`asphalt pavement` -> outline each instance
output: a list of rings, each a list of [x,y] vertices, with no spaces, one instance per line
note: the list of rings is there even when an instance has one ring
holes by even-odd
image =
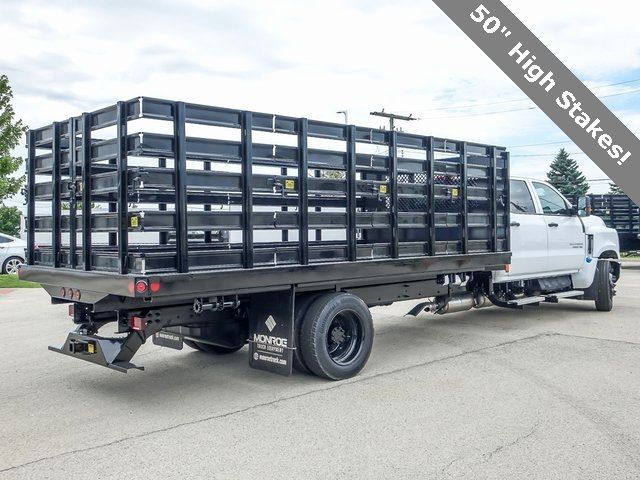
[[[624,269],[613,313],[596,312],[593,303],[568,300],[518,312],[494,308],[442,316],[423,314],[417,318],[403,316],[416,301],[373,309],[376,334],[371,360],[358,377],[334,383],[302,374],[285,377],[249,369],[247,348],[229,356],[215,357],[188,349],[177,351],[146,344],[136,358],[147,370],[123,374],[47,351],[48,344],[61,344],[71,326],[66,306],[52,306],[42,289],[0,291],[0,479],[141,479],[398,478],[543,479],[640,478],[640,265]]]

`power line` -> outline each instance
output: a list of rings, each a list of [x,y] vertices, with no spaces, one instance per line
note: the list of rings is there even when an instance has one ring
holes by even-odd
[[[565,141],[551,142],[520,145],[516,145],[508,147],[510,149],[519,148],[530,147],[539,146],[552,145],[561,144],[574,143],[570,140]]]
[[[621,92],[605,95],[597,98],[609,98],[624,95],[636,93],[640,91],[640,89],[636,89],[634,90],[630,90],[625,92]]]
[[[510,150],[516,148],[534,147],[539,146],[553,145],[575,143],[571,140],[569,139],[565,141],[550,142],[540,143],[531,144],[519,145],[509,146],[508,149]]]
[[[526,97],[521,97],[523,98],[516,99],[493,102],[471,104],[467,105],[441,107],[429,109],[422,110],[421,112],[426,112],[448,110],[452,110],[472,108],[484,106],[488,106],[530,101],[530,98]],[[616,86],[633,83],[640,81],[640,78],[609,84],[592,87],[591,90],[595,90],[609,87]]]
[[[423,118],[420,120],[431,120],[446,119],[461,118],[481,116],[485,116],[503,113],[507,113],[514,112],[539,109],[534,105],[533,107],[529,107],[506,110],[501,110],[497,111],[480,113],[449,116],[431,117]],[[639,93],[640,89],[635,89],[625,92],[621,92],[613,94],[598,97],[599,99],[603,99],[618,96]]]
[[[450,116],[431,117],[425,118],[420,119],[423,120],[429,120],[448,119],[463,118],[470,117],[483,116],[487,116],[497,114],[515,112],[529,110],[536,110],[538,107],[529,107],[525,108],[521,108],[488,112],[469,114]]]
[[[556,153],[538,154],[529,154],[513,155],[509,155],[512,157],[543,157],[554,156],[558,155],[557,151]],[[581,152],[576,152],[572,153],[568,153],[568,155],[586,155],[585,153]]]

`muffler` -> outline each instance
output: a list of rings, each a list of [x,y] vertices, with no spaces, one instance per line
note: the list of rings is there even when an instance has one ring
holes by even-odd
[[[467,311],[473,308],[483,308],[491,305],[491,302],[482,294],[475,295],[472,293],[463,293],[454,295],[447,299],[442,307],[438,308],[434,313],[442,315],[459,312]]]
[[[425,311],[441,315],[459,312],[467,311],[473,308],[483,308],[493,305],[483,294],[475,295],[469,292],[457,294],[448,297],[436,297],[435,301],[431,302],[424,302],[415,306],[407,315],[417,316],[420,312]]]

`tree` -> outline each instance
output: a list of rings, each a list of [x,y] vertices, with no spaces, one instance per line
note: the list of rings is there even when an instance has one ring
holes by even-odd
[[[6,75],[0,75],[0,231],[10,235],[17,235],[20,228],[20,214],[18,209],[14,207],[8,207],[4,206],[4,200],[18,194],[26,177],[13,175],[19,170],[23,163],[23,158],[12,156],[12,150],[18,146],[27,128],[20,120],[15,120],[15,113],[11,103],[13,95]]]
[[[562,148],[551,164],[547,177],[548,181],[562,193],[566,196],[581,195],[585,195],[589,189],[589,185],[584,175],[582,174],[576,161],[571,158],[564,148]]]
[[[16,237],[20,235],[20,227],[21,217],[20,210],[15,207],[6,207],[2,206],[4,207],[0,207],[0,232]]]
[[[620,195],[625,193],[615,184],[616,183],[610,182],[609,185],[610,189],[608,193],[611,194],[616,195]]]

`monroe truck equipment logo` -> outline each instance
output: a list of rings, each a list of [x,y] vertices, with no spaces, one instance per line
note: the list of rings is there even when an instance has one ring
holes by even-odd
[[[268,336],[263,334],[253,334],[253,341],[260,344],[269,345],[273,345],[279,347],[287,347],[288,342],[286,338],[272,336]]]
[[[500,67],[559,128],[634,201],[640,204],[640,141],[500,0],[484,0],[480,3],[476,0],[433,0],[435,4],[475,42],[494,63]]]
[[[276,325],[276,323],[272,315],[270,315],[265,322],[266,325],[270,332],[272,332]]]

